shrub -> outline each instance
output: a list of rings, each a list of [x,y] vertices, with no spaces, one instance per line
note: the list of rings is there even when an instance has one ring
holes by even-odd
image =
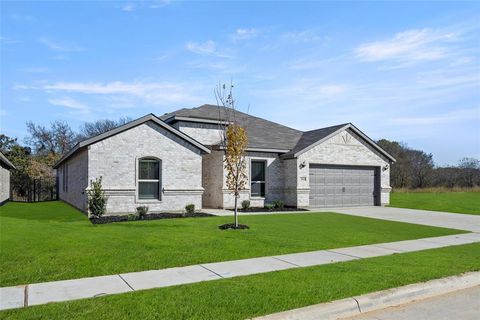
[[[146,216],[148,212],[149,209],[148,206],[140,206],[136,208],[137,213],[140,219],[143,220]]]
[[[247,211],[250,207],[251,204],[249,200],[244,200],[241,202],[241,206],[243,211]]]
[[[194,214],[195,212],[195,205],[193,204],[189,204],[185,206],[185,210],[187,214]]]
[[[274,209],[274,205],[270,204],[267,204],[263,207],[266,209],[270,211],[272,211]]]
[[[281,200],[277,200],[273,201],[273,207],[276,209],[283,209],[284,207],[284,202]]]
[[[106,211],[106,206],[107,198],[103,189],[102,188],[102,177],[94,179],[96,181],[90,180],[90,188],[87,192],[88,198],[88,210],[91,215],[96,218],[101,217]]]
[[[128,214],[127,219],[129,221],[134,221],[138,219],[139,218],[139,214],[137,213],[131,213],[133,214]]]

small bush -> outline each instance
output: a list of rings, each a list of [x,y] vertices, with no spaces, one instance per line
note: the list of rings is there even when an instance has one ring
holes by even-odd
[[[107,198],[103,189],[102,188],[102,177],[95,179],[95,181],[91,180],[90,183],[90,188],[87,192],[88,198],[88,210],[91,215],[96,218],[101,217],[106,211],[106,206]]]
[[[270,211],[272,211],[274,209],[274,205],[270,204],[267,204],[263,207],[266,209]]]
[[[194,214],[195,212],[195,205],[193,204],[189,204],[185,206],[185,210],[187,214]]]
[[[283,209],[284,207],[284,202],[281,200],[277,200],[273,201],[273,207],[276,209]]]
[[[149,209],[148,206],[140,206],[136,208],[137,213],[140,219],[143,220],[146,216],[148,212]]]
[[[243,211],[247,211],[250,207],[251,204],[249,200],[244,200],[241,202],[241,206]]]
[[[127,219],[129,221],[133,221],[138,220],[139,216],[139,214],[137,213],[131,213],[133,214],[128,214]]]

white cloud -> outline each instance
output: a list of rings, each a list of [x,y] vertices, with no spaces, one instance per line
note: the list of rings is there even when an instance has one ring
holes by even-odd
[[[137,6],[133,3],[128,3],[122,6],[122,10],[125,11],[129,12],[134,10],[136,7]]]
[[[48,100],[49,103],[53,105],[63,107],[69,109],[68,115],[73,116],[81,117],[83,119],[89,119],[92,115],[92,111],[90,107],[80,102],[69,97],[63,97],[61,98],[53,98]]]
[[[186,45],[187,50],[200,55],[209,56],[215,56],[223,58],[232,58],[232,56],[223,52],[219,51],[215,42],[211,40],[202,43],[188,42]]]
[[[323,95],[326,95],[331,96],[340,94],[346,91],[346,86],[333,84],[334,85],[325,85],[321,86],[318,88],[318,92]]]
[[[449,47],[447,44],[458,40],[461,32],[455,32],[427,29],[413,29],[395,34],[391,39],[387,40],[364,43],[358,46],[354,51],[357,57],[364,61],[378,61],[393,60],[402,62],[411,61],[419,61],[438,60],[449,56]]]
[[[130,82],[115,81],[106,83],[94,82],[61,82],[37,86],[19,85],[13,87],[18,90],[42,90],[49,94],[53,94],[58,92],[91,95],[104,95],[112,97],[118,96],[135,98],[143,100],[145,103],[153,105],[166,105],[199,102],[204,99],[199,97],[198,91],[201,91],[198,85],[184,84],[175,84],[163,82]],[[61,99],[65,106],[72,108],[81,106],[69,100]],[[54,100],[58,105],[60,100]]]
[[[204,55],[211,55],[215,53],[216,51],[216,45],[214,41],[210,40],[207,41],[203,43],[199,43],[189,42],[186,46],[188,50],[194,53]]]
[[[235,40],[244,40],[256,37],[259,33],[260,32],[256,29],[252,28],[238,28],[235,32],[231,37]]]
[[[164,7],[168,5],[173,1],[170,0],[159,0],[155,1],[148,2],[150,3],[149,7],[154,9],[156,8],[160,8]]]
[[[88,106],[73,99],[69,97],[62,97],[64,98],[51,99],[47,100],[53,105],[67,107],[67,108],[77,110],[83,113],[89,111],[90,109]]]
[[[150,8],[151,9],[163,8],[171,3],[171,0],[157,0],[155,1],[152,0],[148,1],[144,1],[128,2],[121,5],[120,9],[123,11],[127,12],[131,12],[138,9]]]
[[[401,125],[409,125],[414,126],[425,125],[429,126],[431,125],[448,124],[456,122],[469,121],[480,121],[480,107],[476,108],[468,109],[462,109],[449,112],[439,115],[432,116],[410,117],[398,117],[391,120],[394,124]]]
[[[76,52],[83,51],[86,49],[82,47],[75,44],[68,43],[63,43],[56,41],[50,39],[45,37],[41,37],[43,38],[38,39],[38,41],[48,47],[50,50],[58,52]]]
[[[344,93],[348,91],[347,85],[331,83],[324,83],[323,81],[316,79],[300,79],[292,82],[285,86],[272,89],[258,90],[254,91],[255,95],[282,98],[290,98],[298,100],[304,100],[307,102],[313,102],[325,104],[333,100],[342,99]]]
[[[318,35],[315,31],[308,29],[309,30],[297,31],[293,31],[282,34],[282,38],[288,41],[293,42],[299,42],[308,43],[317,41],[322,40],[322,37]]]
[[[455,72],[451,69],[442,70],[443,69],[426,72],[421,72],[417,73],[416,78],[416,83],[423,89],[428,89],[432,88],[437,89],[444,87],[452,88],[457,87],[466,87],[471,86],[478,87],[480,83],[480,74],[476,73],[477,72],[472,73],[471,69],[465,68],[467,69],[454,70]]]

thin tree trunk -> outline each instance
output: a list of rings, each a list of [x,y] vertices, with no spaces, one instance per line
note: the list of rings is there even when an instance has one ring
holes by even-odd
[[[238,197],[239,196],[235,195],[234,206],[234,212],[235,224],[235,228],[238,228],[238,222],[237,209],[237,205]]]

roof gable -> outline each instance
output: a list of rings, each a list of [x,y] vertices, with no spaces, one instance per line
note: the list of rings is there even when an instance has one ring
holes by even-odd
[[[390,161],[395,162],[395,158],[388,153],[375,142],[371,139],[365,134],[351,123],[348,123],[339,125],[305,132],[299,142],[293,150],[281,156],[285,159],[291,158],[295,158],[318,145],[322,143],[328,139],[345,130],[350,129],[371,146]]]
[[[147,115],[111,130],[101,134],[82,141],[78,143],[68,152],[60,159],[55,163],[53,167],[56,168],[63,162],[78,151],[78,150],[100,141],[125,131],[149,121],[153,121],[160,126],[178,136],[188,142],[202,151],[206,153],[210,153],[210,149],[205,146],[184,133],[167,124],[156,116],[152,114]]]

